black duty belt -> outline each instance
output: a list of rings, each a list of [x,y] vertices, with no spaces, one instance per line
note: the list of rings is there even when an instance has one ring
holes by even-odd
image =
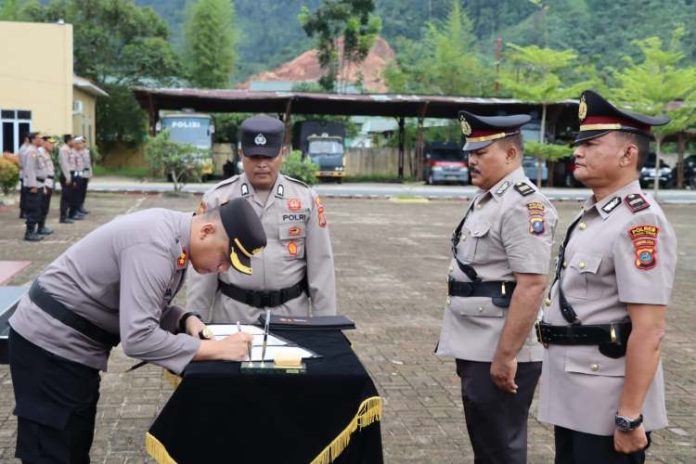
[[[225,295],[237,301],[257,308],[276,307],[298,297],[304,293],[308,293],[308,285],[306,277],[302,281],[292,286],[278,290],[268,291],[261,291],[244,289],[235,285],[218,280],[220,291]]]
[[[68,308],[58,301],[41,287],[36,279],[34,280],[28,293],[32,301],[40,308],[55,319],[81,333],[94,341],[106,346],[113,347],[119,344],[120,340],[119,336],[111,333],[97,326],[91,322]]]
[[[516,286],[516,282],[510,281],[486,281],[460,282],[453,280],[448,280],[448,295],[460,297],[488,297],[492,298],[492,302],[497,306],[505,308],[509,307],[512,294]]]
[[[47,175],[47,179],[54,179],[54,176],[53,175],[49,175],[48,177]]]
[[[37,177],[36,180],[39,182],[43,182],[47,179],[45,178],[41,178]]]
[[[625,354],[627,342],[632,329],[632,323],[627,321],[605,324],[578,324],[557,326],[542,322],[536,323],[536,332],[538,340],[545,345],[553,344],[558,345],[597,345],[601,353],[609,357],[618,358]]]

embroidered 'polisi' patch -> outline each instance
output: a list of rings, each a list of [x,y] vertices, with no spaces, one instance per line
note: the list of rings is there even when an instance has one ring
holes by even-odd
[[[624,200],[629,209],[634,213],[641,211],[650,207],[649,203],[642,195],[635,193],[626,196]]]
[[[654,268],[657,263],[657,238],[660,230],[658,226],[649,224],[645,224],[633,227],[628,230],[629,236],[633,243],[635,252],[635,258],[634,263],[637,268],[643,270],[648,270]]]
[[[621,205],[621,198],[617,196],[618,197],[614,197],[601,208],[604,212],[608,214],[612,212],[620,203]]]
[[[529,233],[535,235],[540,235],[544,233],[545,229],[544,215],[545,209],[545,205],[540,202],[531,202],[526,205],[529,215]]]
[[[530,185],[525,182],[519,182],[515,184],[514,189],[523,196],[527,196],[533,194],[534,190]]]

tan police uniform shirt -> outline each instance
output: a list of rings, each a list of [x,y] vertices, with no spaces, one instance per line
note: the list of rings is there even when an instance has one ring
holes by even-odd
[[[500,181],[487,192],[478,191],[462,229],[461,239],[456,248],[458,259],[463,263],[472,265],[482,281],[515,281],[514,273],[547,274],[549,270],[554,231],[557,223],[557,213],[546,197],[537,190],[525,175],[522,168],[518,168]],[[449,297],[444,313],[443,324],[436,354],[440,356],[480,362],[492,362],[509,308],[501,308],[493,304],[490,297],[453,297]],[[543,351],[532,331],[517,356],[518,362],[542,361]],[[452,258],[448,278],[461,282],[471,281]],[[529,192],[526,196],[517,191]],[[542,225],[534,224],[542,220]]]
[[[26,149],[24,156],[23,179],[23,184],[25,188],[43,188],[47,173],[47,169],[45,159],[41,154],[38,147],[31,145]]]
[[[91,155],[89,149],[85,148],[76,152],[76,156],[80,156],[81,166],[81,176],[88,179],[92,177],[92,170]]]
[[[120,334],[122,348],[127,355],[179,372],[193,359],[201,340],[184,334],[174,334],[184,310],[170,304],[183,283],[188,263],[186,256],[181,254],[190,246],[191,214],[161,209],[149,209],[119,217],[96,229],[72,246],[38,276],[38,281],[44,290],[73,311],[99,327],[113,334]],[[105,347],[55,319],[38,307],[25,295],[9,322],[12,328],[32,343],[56,355],[97,369],[106,370],[110,348]]]
[[[45,176],[45,180],[44,184],[46,188],[53,189],[54,187],[55,169],[51,155],[45,148],[39,146],[38,151],[43,161]]]
[[[660,206],[648,195],[642,192],[638,181],[634,181],[597,203],[590,197],[582,207],[580,221],[572,232],[566,251],[560,280],[566,298],[583,324],[602,324],[628,320],[627,304],[667,305],[670,299],[676,264],[676,237]],[[617,410],[624,382],[626,357],[614,359],[602,355],[596,346],[571,346],[549,345],[545,353],[540,386],[539,420],[585,433],[608,436],[614,433],[614,416]],[[645,430],[655,430],[667,426],[665,406],[662,366],[660,362],[644,403],[643,413]],[[568,325],[560,312],[556,282],[551,291],[551,305],[544,312],[544,321],[554,325]],[[641,198],[650,206],[640,211],[633,212],[628,203],[640,204]]]
[[[273,309],[273,314],[293,316],[315,316],[336,314],[335,272],[328,225],[324,209],[316,192],[301,182],[279,174],[265,204],[244,173],[219,183],[206,193],[203,200],[209,207],[214,207],[226,201],[241,197],[247,199],[261,219],[267,239],[267,245],[262,253],[251,258],[253,275],[244,275],[232,269],[223,274],[199,275],[192,268],[187,285],[187,310],[201,313],[205,319],[214,322],[232,322],[255,323],[264,310],[241,303],[222,294],[218,289],[218,279],[247,290],[266,291],[277,290],[293,286],[307,276],[309,288],[309,299],[305,293]]]
[[[66,180],[66,183],[71,183],[74,179],[71,178],[72,172],[77,170],[77,163],[76,156],[74,150],[70,148],[67,144],[63,144],[59,150],[59,162],[61,167],[61,171]]]

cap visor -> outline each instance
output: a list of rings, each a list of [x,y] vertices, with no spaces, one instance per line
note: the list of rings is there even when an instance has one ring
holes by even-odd
[[[274,158],[278,156],[280,152],[279,148],[252,145],[248,146],[242,145],[243,155],[252,156],[264,156]]]
[[[578,132],[574,144],[577,145],[586,141],[596,138],[600,137],[610,132],[610,130],[599,130],[595,131],[586,131]]]
[[[246,256],[233,244],[230,249],[230,262],[233,268],[239,272],[248,275],[252,274],[251,262],[250,258]]]
[[[478,142],[468,142],[467,141],[462,150],[467,152],[476,151],[485,148],[492,144],[495,141],[482,141]]]

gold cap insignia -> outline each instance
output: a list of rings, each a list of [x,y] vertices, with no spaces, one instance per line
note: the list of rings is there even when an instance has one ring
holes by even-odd
[[[463,117],[460,118],[460,123],[462,132],[465,136],[469,136],[472,132],[472,129],[467,120]]]
[[[586,101],[584,96],[582,96],[581,99],[578,110],[578,117],[580,121],[582,121],[586,118],[588,109]]]

